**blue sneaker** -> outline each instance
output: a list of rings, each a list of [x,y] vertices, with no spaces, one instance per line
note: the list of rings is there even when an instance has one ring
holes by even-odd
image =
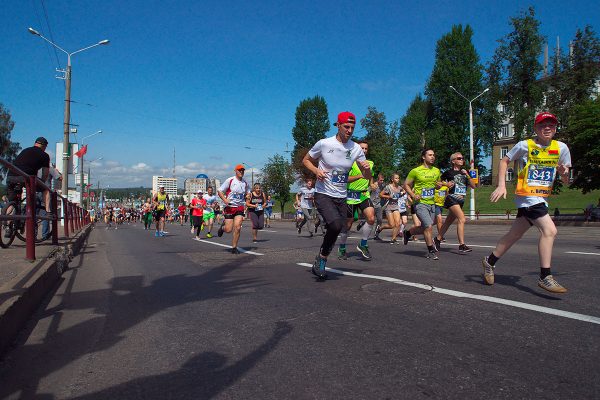
[[[159,234],[160,237],[165,237],[166,236],[165,232],[162,232],[162,230]]]
[[[158,231],[155,232],[155,237],[159,237],[160,235]]]
[[[320,255],[317,255],[315,261],[312,266],[312,273],[321,279],[326,279],[327,275],[326,270],[326,266],[327,260],[322,258]]]

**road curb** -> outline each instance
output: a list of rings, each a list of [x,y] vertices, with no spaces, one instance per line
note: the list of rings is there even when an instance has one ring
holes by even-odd
[[[32,264],[10,281],[0,287],[0,293],[6,293],[8,298],[0,304],[0,356],[13,343],[20,331],[31,316],[37,309],[46,295],[56,284],[74,256],[78,254],[93,228],[92,224],[88,225],[65,243],[54,248],[48,256]]]

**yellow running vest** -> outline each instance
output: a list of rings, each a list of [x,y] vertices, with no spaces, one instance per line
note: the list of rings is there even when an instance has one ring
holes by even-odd
[[[448,187],[446,186],[442,186],[441,188],[437,189],[435,189],[434,194],[434,201],[435,205],[439,206],[443,206],[445,201],[446,196],[448,191]]]
[[[157,195],[158,204],[156,208],[158,209],[156,210],[165,210],[166,206],[166,201],[167,195],[166,193],[161,195],[160,191]]]
[[[552,140],[549,146],[544,149],[537,146],[534,140],[530,139],[527,141],[528,151],[527,162],[523,169],[519,171],[517,185],[515,193],[521,196],[529,196],[548,197],[551,193],[558,163],[560,155],[560,150],[558,141]]]

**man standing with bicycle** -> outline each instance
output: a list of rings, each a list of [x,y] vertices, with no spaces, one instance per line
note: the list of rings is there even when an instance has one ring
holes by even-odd
[[[38,137],[33,146],[22,150],[13,163],[13,165],[29,175],[37,176],[39,170],[42,170],[41,181],[46,182],[48,178],[50,165],[50,157],[45,151],[49,142],[43,137]],[[12,213],[14,208],[13,204],[17,198],[21,196],[25,182],[25,178],[9,170],[7,177],[7,192],[9,204],[6,210],[6,214]],[[50,194],[48,190],[41,188],[35,190],[42,192],[47,215],[51,216],[50,201]],[[5,232],[5,236],[10,236],[10,232]]]

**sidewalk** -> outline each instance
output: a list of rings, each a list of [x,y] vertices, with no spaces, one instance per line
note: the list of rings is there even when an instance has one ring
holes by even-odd
[[[53,246],[50,240],[36,245],[36,260],[32,262],[25,259],[25,243],[16,238],[12,245],[7,249],[0,248],[0,355],[14,340],[22,327],[39,305],[49,290],[53,288],[68,264],[73,255],[77,254],[87,238],[92,228],[90,224],[68,238],[59,235],[59,246]]]

